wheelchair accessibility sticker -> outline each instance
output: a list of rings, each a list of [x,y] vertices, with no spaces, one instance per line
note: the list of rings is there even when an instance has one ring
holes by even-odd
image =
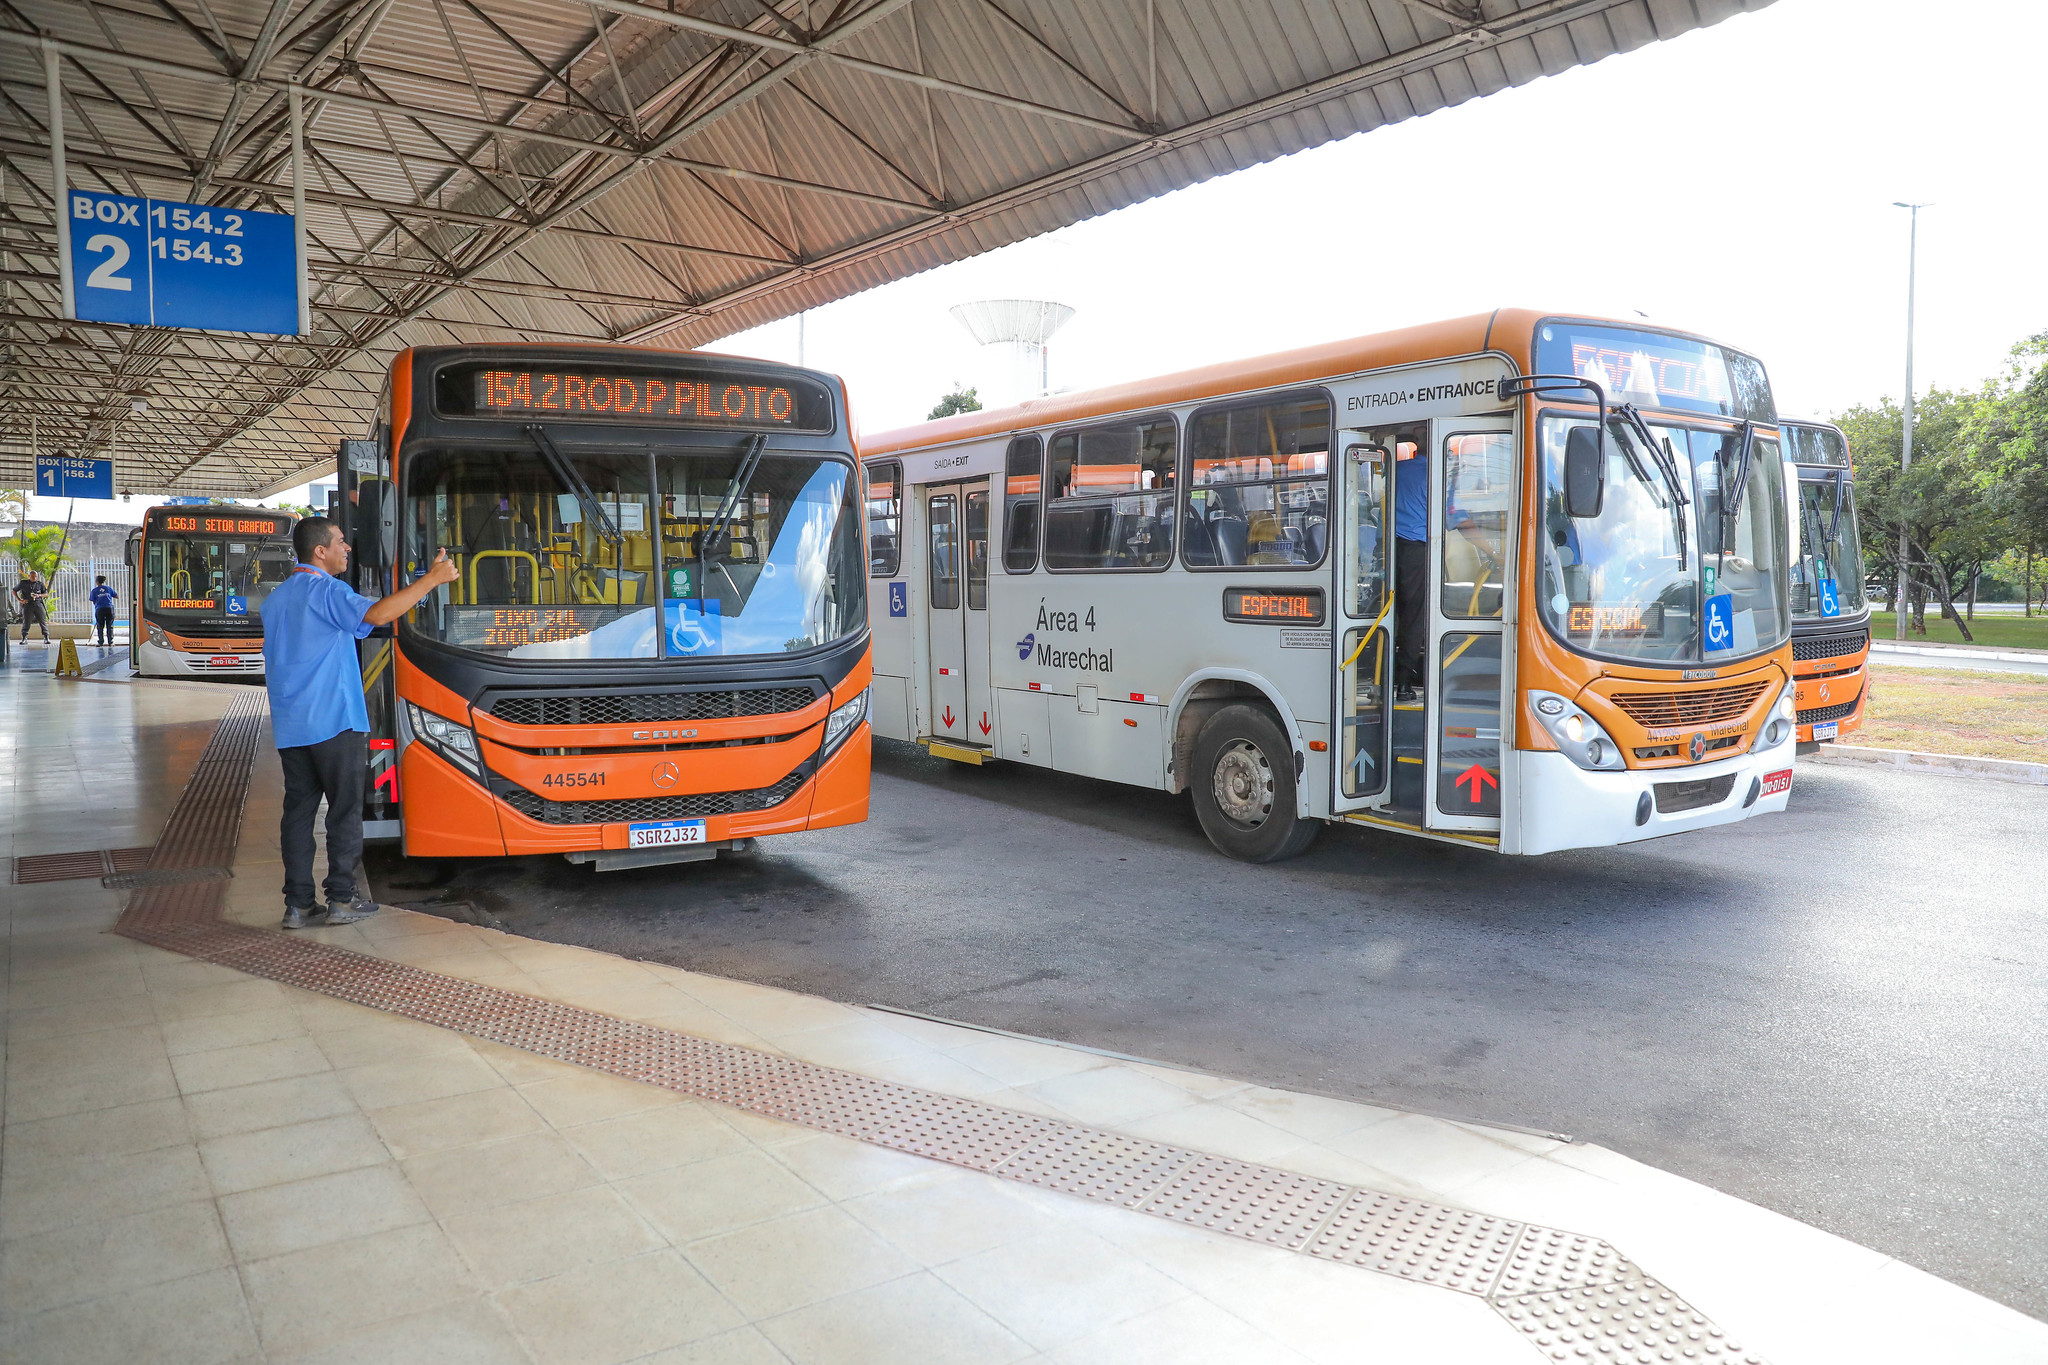
[[[1834,617],[1840,615],[1839,597],[1836,581],[1830,578],[1823,578],[1818,581],[1820,613],[1824,617]]]
[[[1724,593],[1707,598],[1705,602],[1704,633],[1704,651],[1711,652],[1731,650],[1734,645],[1734,617],[1731,594]]]
[[[226,612],[230,615],[246,615],[248,609],[247,598],[231,596],[226,599]]]
[[[889,617],[907,617],[907,583],[900,581],[889,583],[888,606]]]

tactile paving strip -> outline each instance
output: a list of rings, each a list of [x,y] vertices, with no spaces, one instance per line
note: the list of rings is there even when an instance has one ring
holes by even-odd
[[[1483,1298],[1544,1355],[1562,1361],[1755,1361],[1707,1319],[1597,1238],[1257,1165],[923,1090],[491,987],[304,938],[222,922],[223,882],[197,880],[136,889],[116,931],[137,940],[257,976],[791,1123],[1300,1253]],[[232,707],[211,741],[150,862],[152,872],[230,867],[263,707],[260,696]]]

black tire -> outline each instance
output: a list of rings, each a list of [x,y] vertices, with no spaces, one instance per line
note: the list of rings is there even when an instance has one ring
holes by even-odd
[[[1265,863],[1293,857],[1305,851],[1318,835],[1322,821],[1296,816],[1296,784],[1293,751],[1276,719],[1262,707],[1238,703],[1219,709],[1204,725],[1195,743],[1190,783],[1196,812],[1207,837],[1219,851],[1242,862]]]

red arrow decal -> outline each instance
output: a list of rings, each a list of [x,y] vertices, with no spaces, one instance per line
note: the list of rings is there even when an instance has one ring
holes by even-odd
[[[399,773],[395,762],[375,777],[372,783],[373,792],[388,785],[390,790],[386,799],[395,803],[399,798]]]
[[[945,726],[949,729],[954,725],[955,721],[949,704],[943,714],[943,721]]]
[[[1482,800],[1482,784],[1489,784],[1498,788],[1498,782],[1487,769],[1475,763],[1453,780],[1454,787],[1470,782],[1470,794],[1469,799],[1472,804],[1480,804]]]
[[[979,723],[979,727],[982,734],[986,736],[990,733],[991,727],[987,717],[987,713],[983,712]]]

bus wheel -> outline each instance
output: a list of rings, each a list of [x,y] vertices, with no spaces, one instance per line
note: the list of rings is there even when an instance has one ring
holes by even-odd
[[[1204,726],[1196,742],[1190,783],[1197,815],[1208,838],[1222,853],[1243,861],[1262,863],[1289,858],[1304,852],[1320,831],[1320,822],[1296,816],[1296,788],[1291,747],[1279,725],[1265,710],[1251,705],[1235,704],[1220,709]]]

